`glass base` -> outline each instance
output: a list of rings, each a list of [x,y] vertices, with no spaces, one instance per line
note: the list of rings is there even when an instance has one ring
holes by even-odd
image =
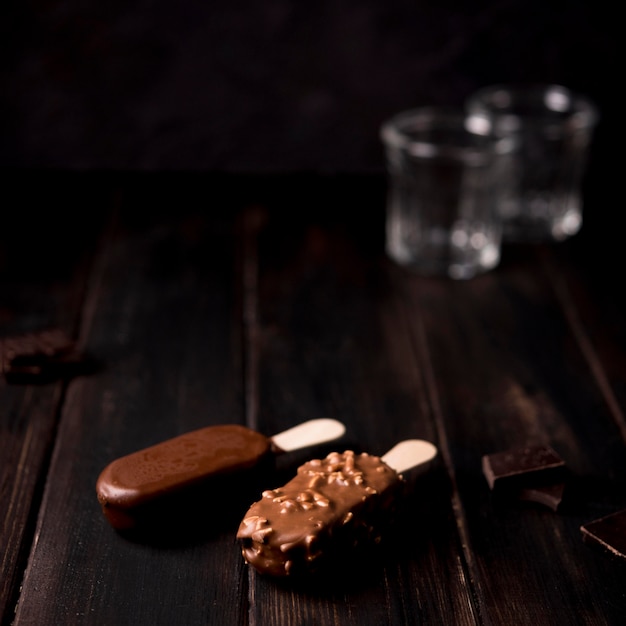
[[[578,211],[570,211],[556,219],[516,217],[505,220],[503,226],[503,241],[517,243],[535,243],[555,241],[563,241],[579,232],[582,226],[582,214]]]
[[[436,248],[432,247],[423,247],[419,250],[409,250],[403,245],[395,245],[393,241],[388,241],[386,251],[389,258],[398,264],[416,273],[426,276],[451,278],[457,280],[467,280],[486,272],[496,267],[500,260],[500,247],[494,244],[487,244],[479,250],[460,252],[449,247],[450,246]]]

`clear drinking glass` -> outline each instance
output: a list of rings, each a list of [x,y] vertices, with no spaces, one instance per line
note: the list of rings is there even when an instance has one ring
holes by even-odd
[[[598,119],[598,109],[590,99],[559,85],[537,85],[528,87],[513,85],[491,85],[476,92],[466,101],[466,110],[473,124],[479,127],[490,126],[498,136],[515,136],[517,148],[512,185],[500,208],[503,220],[503,241],[532,242],[551,240],[561,241],[577,233],[582,225],[582,184],[591,141]]]
[[[513,140],[508,137],[495,137],[488,128],[469,130],[463,110],[423,107],[402,112],[388,120],[381,126],[380,136],[385,149],[388,177],[386,236],[386,250],[389,257],[399,264],[426,275],[445,276],[456,279],[468,279],[496,267],[500,261],[501,225],[498,210],[502,194],[510,182],[510,156],[513,150]]]

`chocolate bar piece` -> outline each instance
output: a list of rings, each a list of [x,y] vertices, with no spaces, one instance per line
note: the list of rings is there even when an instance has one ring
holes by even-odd
[[[83,367],[87,367],[88,361],[83,353],[77,350],[74,341],[67,336],[61,329],[53,328],[4,338],[0,340],[0,370],[8,382],[44,382],[80,371]]]
[[[282,487],[262,492],[262,498],[250,507],[239,527],[237,537],[241,543],[243,558],[260,573],[281,577],[314,574],[331,562],[336,562],[342,557],[353,558],[355,548],[378,545],[397,505],[399,490],[404,484],[404,478],[377,456],[355,453],[349,450],[343,453],[333,452],[324,459],[315,459],[300,466],[296,476]]]
[[[598,519],[581,526],[580,529],[585,542],[599,546],[610,553],[621,558],[626,558],[626,509]]]
[[[563,482],[558,482],[553,484],[539,485],[521,488],[517,494],[519,500],[537,503],[547,507],[556,512],[560,510],[563,501],[566,484]]]
[[[526,487],[532,485],[554,483],[564,476],[565,462],[549,445],[519,447],[483,456],[482,461],[483,474],[492,490],[503,486]]]
[[[536,445],[519,447],[483,456],[482,461],[482,470],[490,488],[500,496],[505,496],[513,500],[536,503],[549,508],[556,512],[561,508],[566,486],[566,469],[564,460],[548,445]]]

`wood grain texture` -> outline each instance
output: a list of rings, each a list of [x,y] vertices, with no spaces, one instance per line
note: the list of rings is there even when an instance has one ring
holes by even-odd
[[[118,535],[107,523],[96,500],[95,482],[99,473],[113,458],[204,425],[242,421],[242,379],[240,361],[240,330],[233,270],[233,231],[228,224],[192,214],[153,217],[135,209],[134,190],[125,190],[123,214],[95,262],[85,303],[84,332],[86,344],[106,365],[97,376],[74,381],[68,388],[34,544],[16,616],[16,624],[39,623],[159,624],[240,623],[245,597],[239,594],[243,566],[230,534],[221,526],[234,518],[224,515],[219,502],[206,501],[207,518],[214,524],[198,529],[190,519],[178,537],[159,537],[160,544],[133,542]],[[157,201],[144,195],[141,202]]]
[[[221,182],[199,176],[113,176],[106,179],[107,227],[94,229],[89,264],[80,249],[64,255],[63,271],[13,284],[14,265],[3,273],[2,315],[9,329],[44,320],[66,324],[103,366],[95,374],[71,380],[66,386],[0,388],[2,407],[2,496],[11,504],[3,523],[3,624],[159,625],[187,624],[373,625],[420,624],[489,625],[618,624],[626,611],[623,563],[583,543],[579,525],[626,506],[626,441],[623,415],[626,369],[622,306],[606,280],[605,256],[589,263],[586,231],[562,246],[508,247],[497,270],[467,282],[427,279],[402,270],[386,259],[382,248],[383,202],[378,182],[363,186],[350,179],[224,177]],[[428,438],[440,451],[428,473],[411,478],[410,492],[393,532],[369,560],[340,565],[329,579],[309,584],[263,578],[245,565],[234,535],[241,517],[261,489],[281,486],[304,460],[341,448],[383,454],[400,439]],[[316,416],[341,419],[348,427],[342,440],[278,456],[276,473],[238,489],[226,508],[204,500],[196,518],[183,518],[183,532],[137,541],[114,532],[102,514],[94,494],[97,475],[111,459],[203,425],[240,422],[269,435]],[[520,443],[550,443],[570,468],[568,505],[559,511],[496,498],[481,472],[481,456]]]
[[[0,235],[0,337],[56,327],[75,338],[93,249],[97,244],[103,217],[101,201],[93,202],[89,216],[83,213],[83,179],[79,176],[79,184],[68,185],[65,176],[32,181],[18,177],[5,179],[5,190],[14,203],[14,211],[4,210]],[[2,377],[0,383],[0,617],[3,624],[11,620],[35,526],[35,520],[40,502],[65,391],[63,380],[41,385],[10,384]],[[81,234],[79,238],[66,226],[70,220]],[[47,204],[56,205],[53,212]]]
[[[439,442],[422,361],[412,345],[409,322],[402,301],[394,290],[377,248],[370,248],[349,231],[349,224],[330,224],[318,215],[297,216],[278,214],[260,235],[259,321],[260,325],[260,417],[278,425],[323,414],[346,421],[347,428],[342,447],[381,455],[401,439],[416,437]],[[355,572],[355,564],[340,565],[333,585],[285,588],[251,574],[255,597],[264,599],[251,605],[254,623],[263,623],[268,613],[275,617],[272,623],[291,624],[310,623],[340,624],[363,623],[381,624],[438,622],[464,624],[477,623],[449,497],[451,488],[445,470],[440,464],[431,476],[414,481],[414,497],[407,504],[401,524],[380,557]],[[376,225],[376,215],[364,216],[355,226],[365,232]],[[289,232],[288,245],[281,239]]]
[[[426,311],[414,333],[423,335],[433,365],[441,411],[462,502],[460,524],[466,528],[469,542],[466,547],[481,613],[489,623],[550,624],[562,620],[569,623],[612,623],[624,609],[624,596],[618,585],[620,565],[613,562],[606,566],[615,568],[609,579],[598,570],[596,556],[582,548],[579,526],[586,517],[595,515],[601,497],[608,498],[603,505],[620,508],[624,503],[620,481],[610,483],[610,476],[625,476],[623,442],[595,381],[578,335],[572,331],[566,307],[577,307],[574,301],[563,302],[554,291],[552,252],[527,249],[523,265],[512,262],[470,284],[432,283],[417,279],[408,287],[414,310]],[[569,511],[561,516],[540,508],[504,505],[491,497],[480,469],[480,456],[518,444],[550,443],[558,449],[573,473],[570,482],[576,496]],[[615,613],[605,613],[607,596],[611,598]],[[594,482],[604,494],[589,488]]]

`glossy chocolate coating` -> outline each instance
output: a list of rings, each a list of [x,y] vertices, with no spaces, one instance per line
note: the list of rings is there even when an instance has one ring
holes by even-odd
[[[114,528],[122,530],[132,528],[138,524],[141,517],[147,517],[146,511],[156,511],[154,505],[162,500],[166,501],[216,477],[228,478],[258,466],[273,453],[271,440],[263,435],[243,426],[232,424],[212,426],[192,431],[114,460],[101,473],[96,484],[97,496],[106,517]]]
[[[240,525],[237,536],[241,542],[244,559],[261,573],[276,576],[282,576],[313,573],[328,560],[328,556],[337,557],[348,549],[379,543],[381,532],[393,509],[396,496],[405,480],[377,456],[346,451],[342,454],[335,451],[322,460],[312,460],[301,466],[296,476],[283,487],[263,492],[262,498],[251,506]]]

